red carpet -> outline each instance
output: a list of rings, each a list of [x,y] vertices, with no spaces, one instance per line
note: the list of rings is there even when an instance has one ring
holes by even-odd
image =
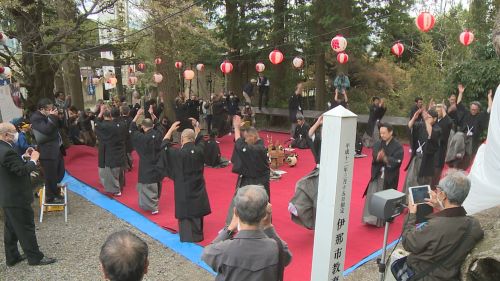
[[[287,173],[280,180],[271,182],[271,196],[273,207],[273,222],[280,236],[288,243],[293,255],[292,263],[286,268],[285,279],[292,281],[301,281],[310,279],[314,232],[301,227],[292,222],[287,209],[289,200],[293,197],[295,182],[314,168],[314,160],[310,150],[298,150],[299,160],[296,167],[282,167]],[[354,159],[355,163],[348,234],[345,270],[381,248],[384,230],[360,224],[364,202],[362,195],[370,177],[371,163],[371,150],[363,149],[368,158]],[[205,240],[199,244],[203,246],[209,244],[224,225],[226,213],[232,197],[237,176],[231,172],[231,166],[221,169],[205,168],[205,177],[212,210],[212,214],[205,218]],[[171,180],[164,180],[159,214],[154,216],[140,210],[137,201],[138,195],[136,190],[138,159],[134,154],[135,162],[133,171],[126,174],[126,185],[121,197],[116,199],[130,207],[164,228],[177,231],[177,222],[174,217],[173,184]],[[66,167],[70,174],[89,185],[102,191],[103,189],[99,181],[97,167],[97,149],[84,146],[72,146],[68,151],[66,159]],[[220,139],[220,145],[223,156],[230,159],[233,147],[232,135]],[[402,215],[395,220],[390,229],[389,242],[397,239],[402,229]],[[287,140],[288,134],[261,132],[261,136],[265,141],[267,135],[272,136],[273,140]],[[408,160],[408,148],[405,146],[405,153],[404,166]],[[404,181],[404,171],[400,178],[400,187]]]

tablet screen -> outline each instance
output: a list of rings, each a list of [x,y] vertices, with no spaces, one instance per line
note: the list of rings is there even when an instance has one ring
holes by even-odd
[[[413,200],[414,204],[421,204],[426,202],[425,199],[425,198],[429,198],[430,200],[429,187],[430,186],[418,186],[416,187],[411,187],[410,190]]]

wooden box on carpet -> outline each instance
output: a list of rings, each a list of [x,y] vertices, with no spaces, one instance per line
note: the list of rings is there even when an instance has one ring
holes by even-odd
[[[277,169],[283,165],[285,157],[285,154],[283,150],[272,150],[268,152],[270,157],[271,161],[270,165],[272,169]]]

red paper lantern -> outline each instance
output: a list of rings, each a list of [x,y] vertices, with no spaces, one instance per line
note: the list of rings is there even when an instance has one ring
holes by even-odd
[[[205,64],[200,63],[196,65],[196,67],[197,71],[201,71],[200,72],[204,71],[205,66],[203,65]]]
[[[293,66],[298,69],[302,68],[304,63],[304,60],[300,57],[295,57],[292,62]]]
[[[4,67],[0,67],[0,74],[3,74],[5,70],[5,68]]]
[[[260,62],[256,64],[256,71],[259,72],[259,73],[264,71],[265,69],[265,64]]]
[[[6,35],[0,32],[0,43],[4,45],[6,45],[7,41],[7,39],[8,39]]]
[[[337,61],[341,64],[343,64],[347,63],[349,58],[347,54],[343,52],[337,55]]]
[[[129,77],[128,81],[130,85],[134,85],[138,82],[138,78],[134,76],[130,76],[132,77]]]
[[[404,50],[404,45],[402,43],[398,42],[394,44],[391,49],[391,52],[398,57],[399,57],[403,54]]]
[[[157,57],[154,61],[155,64],[158,65],[162,63],[162,59],[159,57]]]
[[[137,68],[139,71],[143,71],[145,69],[146,65],[145,64],[141,62],[141,64],[140,62],[137,66]]]
[[[180,69],[183,67],[183,63],[179,61],[176,61],[175,64],[175,68]]]
[[[474,38],[474,34],[471,32],[467,30],[465,30],[465,31],[461,33],[459,39],[461,43],[465,46],[467,46],[469,45],[473,42]]]
[[[189,69],[188,69],[184,71],[183,75],[186,80],[191,80],[193,79],[195,75],[194,71],[193,71]]]
[[[225,74],[227,74],[231,72],[232,72],[233,68],[233,66],[231,62],[227,60],[223,62],[220,66],[221,71]]]
[[[419,14],[419,15],[415,20],[416,25],[418,29],[424,32],[427,32],[432,29],[435,23],[435,17],[431,14],[428,12],[423,12]]]
[[[274,64],[279,64],[283,61],[284,57],[283,53],[276,49],[269,54],[269,60]]]
[[[117,83],[117,78],[113,77],[112,77],[108,79],[108,83],[112,85],[116,85]]]
[[[163,75],[159,73],[155,73],[153,76],[153,79],[155,83],[159,83],[162,82],[163,78]]]
[[[10,67],[4,67],[3,76],[7,78],[10,78],[12,75],[12,71]]]
[[[347,40],[341,35],[336,35],[331,41],[331,47],[334,51],[338,53],[342,52],[346,49],[347,45]]]

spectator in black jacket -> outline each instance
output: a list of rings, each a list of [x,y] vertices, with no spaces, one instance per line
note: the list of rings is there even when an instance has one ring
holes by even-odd
[[[303,114],[302,103],[302,99],[303,85],[302,83],[298,83],[296,87],[296,89],[294,93],[289,99],[288,107],[289,111],[289,119],[291,123],[291,129],[290,133],[292,139],[294,134],[296,126],[297,126],[296,121],[297,123],[297,115],[298,113]]]

